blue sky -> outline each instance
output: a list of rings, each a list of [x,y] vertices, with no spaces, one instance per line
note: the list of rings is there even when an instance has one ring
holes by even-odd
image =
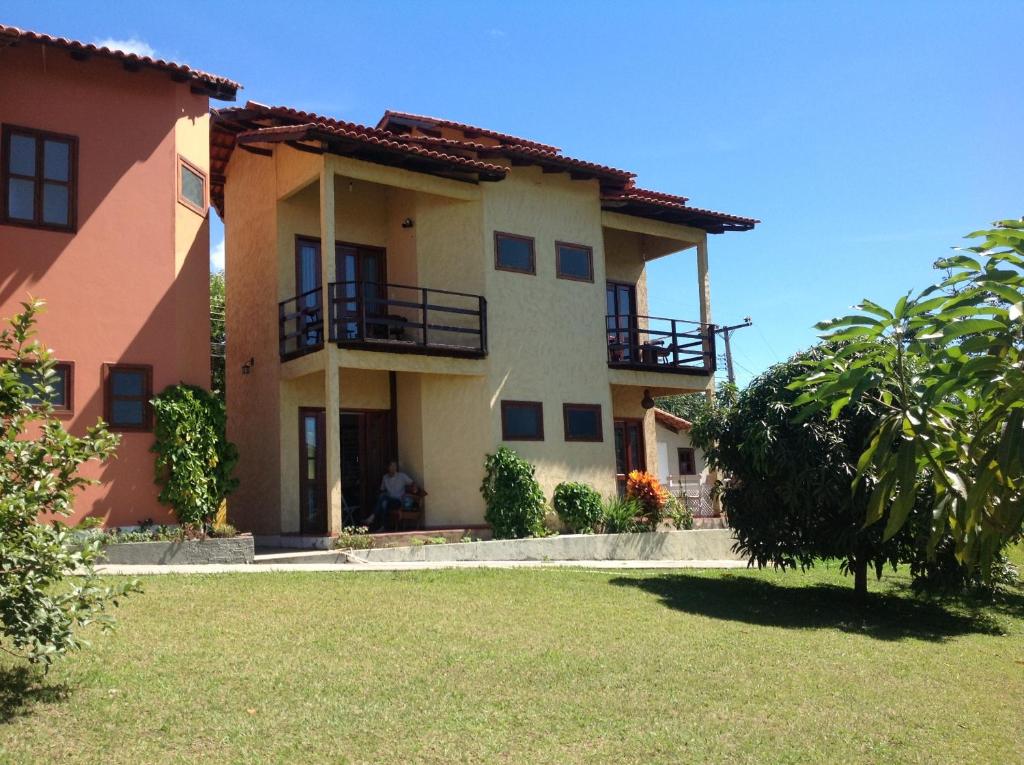
[[[0,22],[88,41],[133,40],[163,56],[236,79],[246,85],[240,96],[373,124],[386,107],[443,116],[559,145],[570,155],[632,170],[644,187],[690,196],[691,204],[762,219],[756,231],[710,238],[714,320],[730,324],[752,315],[755,326],[735,334],[734,350],[739,382],[814,341],[813,323],[840,313],[863,297],[891,303],[900,293],[932,282],[931,263],[970,230],[1023,213],[1021,131],[1024,120],[1020,56],[1009,30],[1023,28],[1024,3],[579,2],[537,2],[247,3],[4,2]],[[649,275],[652,314],[682,318],[698,316],[693,258],[681,256],[652,263]],[[220,243],[223,230],[215,220],[212,245]]]

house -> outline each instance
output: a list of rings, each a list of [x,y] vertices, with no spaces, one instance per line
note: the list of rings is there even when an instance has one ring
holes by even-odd
[[[584,481],[605,495],[614,494],[630,470],[658,464],[653,397],[712,388],[716,353],[708,273],[708,234],[752,230],[756,220],[694,207],[685,198],[639,188],[631,172],[570,157],[554,146],[448,120],[388,110],[373,127],[253,102],[213,111],[210,185],[226,226],[229,437],[239,445],[241,486],[231,501],[232,520],[260,535],[329,535],[366,517],[375,501],[386,461],[392,456],[429,492],[422,521],[427,527],[466,528],[484,523],[484,508],[479,491],[484,455],[505,443],[531,462],[547,497],[562,480]],[[667,319],[648,317],[645,264],[661,257],[693,257],[699,274],[687,315]]]
[[[48,302],[38,324],[39,336],[55,353],[59,378],[52,401],[71,432],[80,434],[102,417],[122,437],[116,459],[86,472],[103,483],[86,489],[76,502],[76,516],[101,516],[108,525],[133,525],[142,520],[171,521],[168,509],[158,503],[153,475],[151,395],[178,381],[209,386],[209,237],[208,233],[209,99],[233,100],[239,86],[230,80],[170,62],[0,25],[0,315],[10,318],[31,295]]]
[[[690,437],[691,422],[659,408],[653,408],[657,459],[656,477],[674,496],[684,499],[695,516],[711,516],[719,514],[712,493],[714,478],[708,468],[703,451],[692,444]]]

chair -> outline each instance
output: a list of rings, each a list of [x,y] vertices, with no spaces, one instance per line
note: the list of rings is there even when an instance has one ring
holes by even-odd
[[[416,493],[412,495],[415,501],[412,508],[399,507],[390,513],[390,522],[394,531],[402,531],[404,524],[412,524],[406,529],[415,530],[423,527],[425,515],[425,499],[428,492],[417,486]]]

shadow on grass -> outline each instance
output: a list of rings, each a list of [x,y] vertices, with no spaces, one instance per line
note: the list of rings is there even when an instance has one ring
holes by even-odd
[[[882,640],[913,639],[939,641],[966,634],[1004,634],[1003,629],[991,615],[981,609],[952,608],[934,601],[921,600],[892,593],[870,593],[865,609],[859,610],[854,601],[852,588],[828,584],[785,586],[744,575],[726,574],[710,577],[678,574],[615,578],[610,582],[617,586],[637,588],[658,596],[667,607],[696,615],[763,626],[799,629],[837,629]]]
[[[6,723],[18,716],[29,714],[33,704],[59,701],[67,698],[69,694],[68,686],[63,683],[48,683],[42,673],[34,668],[22,666],[0,668],[0,724]]]

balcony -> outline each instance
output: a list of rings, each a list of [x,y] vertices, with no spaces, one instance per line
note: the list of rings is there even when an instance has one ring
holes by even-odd
[[[485,297],[473,294],[371,281],[347,281],[328,284],[328,340],[340,348],[482,359],[487,353],[487,322]],[[325,328],[321,289],[316,289],[281,302],[279,306],[279,350],[283,361],[323,348]]]
[[[716,370],[715,325],[684,320],[634,315],[607,315],[606,321],[609,367],[616,368],[698,375],[711,375]]]

